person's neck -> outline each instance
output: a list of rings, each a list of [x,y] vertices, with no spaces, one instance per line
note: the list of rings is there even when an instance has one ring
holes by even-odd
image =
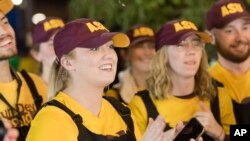
[[[144,88],[142,89],[146,88],[146,80],[149,74],[149,72],[142,72],[131,68],[131,74],[134,79],[135,82],[138,88]]]
[[[230,61],[219,55],[218,56],[218,60],[220,64],[228,70],[232,72],[233,74],[237,75],[241,75],[246,73],[250,68],[250,57],[243,62],[239,63],[235,63]]]
[[[195,84],[195,80],[194,77],[189,77],[191,78],[184,78],[186,79],[180,78],[170,78],[172,79],[172,83],[173,87],[171,93],[172,95],[177,96],[185,96],[190,94],[193,93]]]
[[[98,116],[100,112],[101,108],[102,105],[101,105],[103,93],[103,89],[105,88],[99,87],[95,87],[88,85],[83,85],[79,83],[77,84],[75,83],[70,85],[63,91],[70,96],[75,100],[80,103],[83,107],[90,111],[90,112],[96,116]]]
[[[44,65],[43,64],[41,77],[46,84],[48,84],[49,80],[50,71],[52,66],[48,66]]]
[[[13,79],[12,75],[11,74],[10,65],[8,61],[9,60],[2,60],[4,61],[0,61],[0,70],[1,68],[0,75],[0,82],[7,83],[7,82],[11,82]]]

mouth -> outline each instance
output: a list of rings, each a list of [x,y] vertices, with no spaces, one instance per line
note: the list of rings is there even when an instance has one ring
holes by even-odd
[[[112,71],[112,63],[106,63],[108,64],[104,64],[100,66],[99,65],[99,69],[101,69],[103,71],[107,71],[108,72]]]
[[[189,65],[195,65],[196,63],[196,61],[185,61],[184,64]]]
[[[144,63],[150,63],[152,59],[150,58],[141,58],[140,61]]]
[[[231,48],[238,50],[244,50],[247,46],[248,48],[248,44],[244,43],[241,43],[237,44],[231,45]]]
[[[9,39],[5,40],[2,40],[0,44],[0,48],[7,47],[10,45],[11,45],[11,40]]]

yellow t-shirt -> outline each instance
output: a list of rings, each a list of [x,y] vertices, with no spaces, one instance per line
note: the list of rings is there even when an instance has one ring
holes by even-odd
[[[64,111],[54,106],[46,106],[40,110],[31,124],[31,127],[28,134],[27,141],[45,141],[43,140],[50,141],[77,141],[78,133],[78,129],[71,117]],[[83,125],[89,130],[93,133],[98,134],[104,135],[119,136],[117,133],[120,131],[127,131],[127,126],[119,114],[115,109],[109,102],[102,98],[102,105],[101,110],[98,117],[94,115],[65,93],[61,92],[54,98],[66,106],[76,114],[80,114],[83,120]],[[141,136],[137,127],[134,122],[136,140],[141,141]]]
[[[233,92],[228,93],[224,93],[226,94],[229,94],[233,100],[234,99],[236,102],[241,103],[246,97],[250,98],[250,70],[244,74],[240,75],[235,75],[228,70],[223,67],[220,63],[216,62],[209,70],[213,78],[217,80],[223,84],[225,88]]]
[[[201,109],[199,103],[200,100],[196,96],[187,98],[183,98],[172,96],[167,99],[158,100],[153,98],[153,102],[160,115],[162,115],[165,119],[166,123],[168,123],[170,127],[174,128],[178,122],[182,121],[187,122],[192,118],[195,112],[197,112],[201,111]],[[136,95],[134,97],[129,105],[133,115],[135,116],[137,124],[142,135],[145,131],[147,126],[148,117],[146,108],[144,103],[140,96]],[[235,119],[232,111],[232,105],[231,101],[227,101],[226,98],[220,98],[225,96],[219,95],[219,100],[220,105],[219,107],[221,111],[220,112],[220,116],[223,127],[227,135],[228,133],[229,135],[229,125],[231,124],[235,124]],[[208,101],[204,101],[205,105],[210,109],[210,102]]]
[[[0,83],[0,92],[10,105],[15,108],[18,107],[19,111],[20,113],[21,111],[21,117],[22,121],[18,121],[22,123],[21,124],[20,126],[26,125],[30,125],[29,124],[33,118],[33,117],[37,110],[32,95],[28,86],[26,82],[20,73],[17,73],[20,78],[22,82],[18,104],[16,104],[17,96],[17,82],[15,79],[12,81],[8,83]],[[13,127],[17,127],[18,123],[17,113],[13,112],[9,106],[0,99],[0,118],[2,118],[6,119],[10,121]],[[39,95],[43,97],[43,102],[47,102],[47,87],[41,79],[37,75],[29,73],[29,75],[33,81],[37,89]]]

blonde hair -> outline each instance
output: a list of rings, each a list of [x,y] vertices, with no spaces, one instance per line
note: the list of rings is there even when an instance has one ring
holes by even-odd
[[[58,92],[64,90],[66,88],[70,78],[70,76],[68,72],[60,63],[60,61],[56,60],[53,63],[50,73],[49,85],[48,94],[48,98],[51,99],[55,96],[56,96]],[[74,55],[73,51],[69,53],[68,54],[63,56],[71,57],[71,59]]]
[[[170,93],[173,87],[173,85],[170,78],[169,67],[169,63],[167,53],[167,47],[169,46],[165,46],[158,50],[152,60],[151,66],[152,68],[149,77],[146,82],[150,93],[153,98],[160,99],[168,98],[171,94]],[[209,74],[208,71],[208,66],[207,55],[204,49],[203,48],[202,55],[200,65],[198,70],[195,76],[195,84],[194,93],[202,100],[206,99],[210,99],[215,96],[215,89],[212,83],[212,79]]]

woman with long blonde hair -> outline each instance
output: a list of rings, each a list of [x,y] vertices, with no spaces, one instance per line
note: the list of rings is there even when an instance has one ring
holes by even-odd
[[[229,125],[234,123],[234,118],[231,111],[226,109],[232,105],[227,101],[223,101],[222,104],[216,107],[213,103],[217,97],[223,95],[217,95],[217,90],[208,72],[208,67],[207,56],[204,48],[206,43],[211,42],[211,38],[206,32],[199,32],[195,24],[190,21],[180,19],[171,21],[163,25],[156,35],[156,54],[153,58],[152,63],[152,69],[149,77],[147,81],[148,90],[138,92],[129,105],[135,117],[141,133],[144,133],[149,117],[155,118],[159,115],[163,116],[167,125],[166,130],[171,130],[179,121],[188,122],[193,116],[204,126],[206,137],[202,138],[205,140],[224,140],[225,136],[225,132],[229,134]],[[219,111],[215,115],[210,111],[214,109],[213,107]]]

